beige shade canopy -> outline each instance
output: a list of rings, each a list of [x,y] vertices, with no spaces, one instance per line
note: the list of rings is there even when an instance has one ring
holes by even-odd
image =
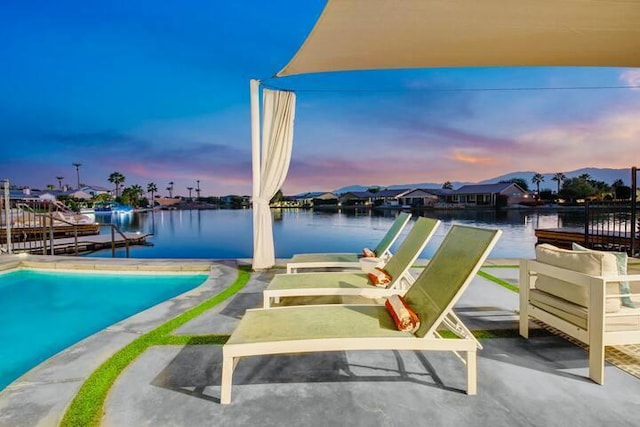
[[[307,39],[287,66],[280,71],[277,76],[333,71],[438,67],[495,66],[585,66],[640,67],[640,0],[328,0],[324,10]]]

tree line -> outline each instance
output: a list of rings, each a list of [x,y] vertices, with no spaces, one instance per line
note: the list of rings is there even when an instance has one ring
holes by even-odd
[[[569,203],[574,203],[579,200],[584,200],[588,199],[597,200],[630,199],[632,190],[629,186],[626,186],[622,180],[618,179],[611,184],[598,180],[593,179],[590,175],[586,173],[573,178],[567,178],[564,173],[560,172],[554,174],[551,180],[556,182],[556,191],[554,192],[550,189],[540,189],[541,184],[545,181],[544,175],[535,172],[530,182],[536,186],[536,199],[543,201],[557,201],[561,199]],[[504,182],[512,182],[518,184],[524,191],[529,191],[529,186],[527,181],[522,178],[515,178]]]

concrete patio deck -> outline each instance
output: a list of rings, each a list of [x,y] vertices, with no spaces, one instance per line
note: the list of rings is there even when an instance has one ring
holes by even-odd
[[[570,426],[636,426],[640,417],[640,380],[607,364],[604,385],[600,386],[587,379],[587,355],[584,350],[558,337],[542,333],[528,341],[518,337],[481,340],[484,347],[478,354],[478,394],[470,397],[463,393],[465,378],[463,365],[450,353],[399,351],[372,351],[253,357],[241,360],[235,372],[231,405],[220,405],[221,346],[154,346],[131,364],[116,381],[107,400],[102,424],[106,426],[305,425],[315,426],[336,425],[391,426],[408,424],[458,426]],[[105,359],[78,350],[78,354],[66,351],[32,371],[0,394],[0,426],[56,426],[69,400],[81,384],[83,367],[95,366]],[[456,311],[470,329],[517,329],[517,294],[478,276],[456,306]],[[261,292],[274,272],[253,273],[248,285],[232,298],[186,324],[175,332],[179,334],[230,334],[246,309],[262,305]],[[145,319],[126,326],[115,326],[84,341],[83,346],[108,350],[127,343],[150,324],[161,321]],[[225,265],[207,293],[213,294],[236,279],[234,269]],[[493,268],[485,271],[517,284],[517,268]],[[515,260],[491,260],[490,263],[516,264]]]

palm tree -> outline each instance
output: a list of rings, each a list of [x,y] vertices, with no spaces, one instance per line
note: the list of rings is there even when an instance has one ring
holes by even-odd
[[[152,182],[147,184],[147,192],[151,194],[151,205],[153,208],[154,204],[154,194],[158,191],[157,187],[155,183]]]
[[[126,179],[124,175],[119,172],[114,172],[109,175],[108,181],[111,183],[115,184],[115,193],[116,197],[118,197],[120,184],[124,183]]]
[[[71,164],[76,168],[77,180],[77,189],[80,189],[80,182],[79,169],[82,164],[77,162],[75,162]]]
[[[186,187],[189,192],[189,199],[191,199],[193,187]]]
[[[56,178],[58,181],[59,185],[59,189],[62,190],[62,181],[64,178],[64,176],[56,176]]]
[[[537,187],[537,199],[539,199],[540,195],[540,183],[544,181],[544,177],[543,175],[539,173],[535,173],[533,177],[532,178],[532,183],[534,183]]]
[[[173,196],[174,182],[172,181],[170,182],[169,183],[169,187],[167,187],[167,191],[169,192],[169,198],[173,198]]]
[[[132,197],[132,202],[136,207],[137,205],[138,207],[140,198],[144,195],[144,190],[141,186],[136,184],[131,186],[130,189]]]
[[[551,178],[552,180],[557,182],[557,194],[561,193],[560,192],[560,188],[562,183],[566,178],[565,174],[561,172],[557,172],[559,173],[555,173],[553,177]]]

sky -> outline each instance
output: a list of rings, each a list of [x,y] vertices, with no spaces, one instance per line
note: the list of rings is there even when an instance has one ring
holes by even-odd
[[[314,74],[276,79],[270,77],[286,65],[303,42],[324,7],[325,0],[186,0],[174,1],[150,0],[94,2],[71,0],[4,0],[0,16],[0,125],[0,179],[9,179],[12,184],[42,189],[49,185],[58,186],[58,175],[73,189],[78,184],[74,163],[78,163],[81,183],[112,188],[107,179],[112,172],[123,173],[126,185],[155,183],[163,196],[170,182],[174,182],[174,195],[184,195],[200,181],[201,195],[251,194],[251,161],[249,79],[259,78],[269,86],[296,90],[297,100],[293,156],[283,191],[286,195],[309,191],[329,191],[350,185],[381,185],[455,181],[477,182],[515,171],[564,172],[586,167],[630,168],[640,152],[640,88],[583,89],[589,87],[640,86],[640,69],[575,67],[447,68]]]

